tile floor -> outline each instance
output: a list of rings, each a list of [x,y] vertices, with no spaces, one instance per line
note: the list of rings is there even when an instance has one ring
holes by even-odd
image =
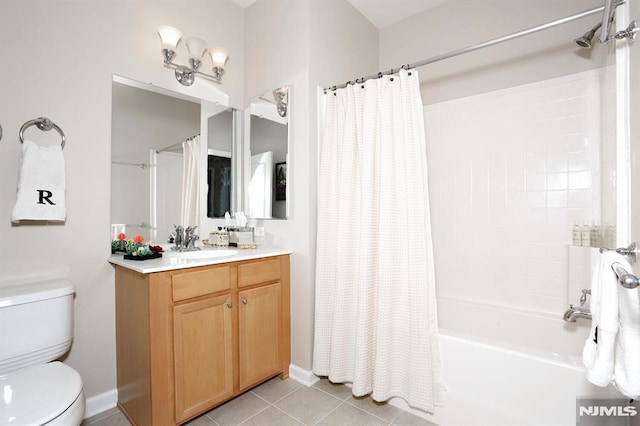
[[[343,385],[332,384],[326,379],[321,380],[311,387],[307,387],[290,379],[282,381],[277,377],[187,423],[188,426],[236,425],[277,426],[300,425],[352,426],[361,425],[415,425],[434,426],[435,424],[388,404],[378,404],[368,397],[357,398],[352,396],[350,388]],[[110,410],[83,421],[82,426],[130,426],[129,420],[117,409]]]

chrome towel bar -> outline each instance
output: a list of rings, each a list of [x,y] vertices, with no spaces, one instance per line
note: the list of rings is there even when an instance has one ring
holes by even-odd
[[[630,263],[635,263],[637,258],[638,250],[636,243],[632,242],[628,247],[618,248],[615,249],[603,247],[599,249],[599,253],[603,253],[607,251],[616,251],[616,253],[629,257]]]
[[[613,262],[611,267],[618,279],[619,284],[628,289],[636,289],[640,284],[640,279],[636,276],[628,271],[618,262]],[[635,263],[638,252],[637,244],[633,241],[628,247],[612,249],[603,247],[599,249],[600,254],[612,250],[621,255],[628,256],[631,264]]]
[[[640,283],[638,277],[630,273],[618,262],[614,262],[611,266],[618,279],[619,284],[628,289],[633,289],[637,288]]]
[[[24,131],[29,127],[35,125],[42,131],[49,131],[54,129],[60,134],[61,138],[61,148],[64,149],[65,143],[66,138],[64,133],[61,128],[54,123],[46,117],[38,117],[40,118],[30,120],[23,124],[20,129],[19,134],[20,142],[24,144]]]

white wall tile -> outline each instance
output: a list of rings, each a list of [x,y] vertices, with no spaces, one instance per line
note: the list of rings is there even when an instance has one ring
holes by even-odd
[[[444,267],[437,274],[438,295],[514,307],[523,310],[559,314],[567,307],[570,275],[568,246],[572,241],[571,229],[574,222],[599,221],[601,197],[601,181],[608,182],[609,177],[600,175],[599,73],[591,71],[561,78],[460,99],[426,107],[429,153],[437,153],[437,158],[430,158],[429,182],[435,182],[437,198],[431,205],[437,268]],[[462,273],[474,275],[470,283],[454,279]],[[469,246],[474,249],[469,260]]]

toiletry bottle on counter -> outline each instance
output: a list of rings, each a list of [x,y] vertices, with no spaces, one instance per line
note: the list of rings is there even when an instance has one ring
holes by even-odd
[[[581,228],[581,245],[586,247],[590,247],[591,245],[591,227],[585,221],[585,223]]]
[[[229,235],[227,229],[222,227],[219,227],[218,236],[218,240],[216,245],[219,247],[228,247],[229,245]]]
[[[578,224],[578,222],[575,222],[572,231],[572,236],[573,242],[572,242],[574,246],[582,246],[581,231],[582,233],[581,228]]]
[[[592,247],[598,247],[602,245],[601,240],[600,226],[596,223],[590,227],[590,242]]]

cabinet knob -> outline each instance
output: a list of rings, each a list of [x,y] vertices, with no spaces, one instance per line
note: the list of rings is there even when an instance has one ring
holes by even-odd
[[[241,300],[243,304],[247,304],[248,302],[247,298],[244,298],[244,296]]]
[[[232,308],[233,305],[231,301],[230,301],[226,303],[226,305],[228,308]]]

